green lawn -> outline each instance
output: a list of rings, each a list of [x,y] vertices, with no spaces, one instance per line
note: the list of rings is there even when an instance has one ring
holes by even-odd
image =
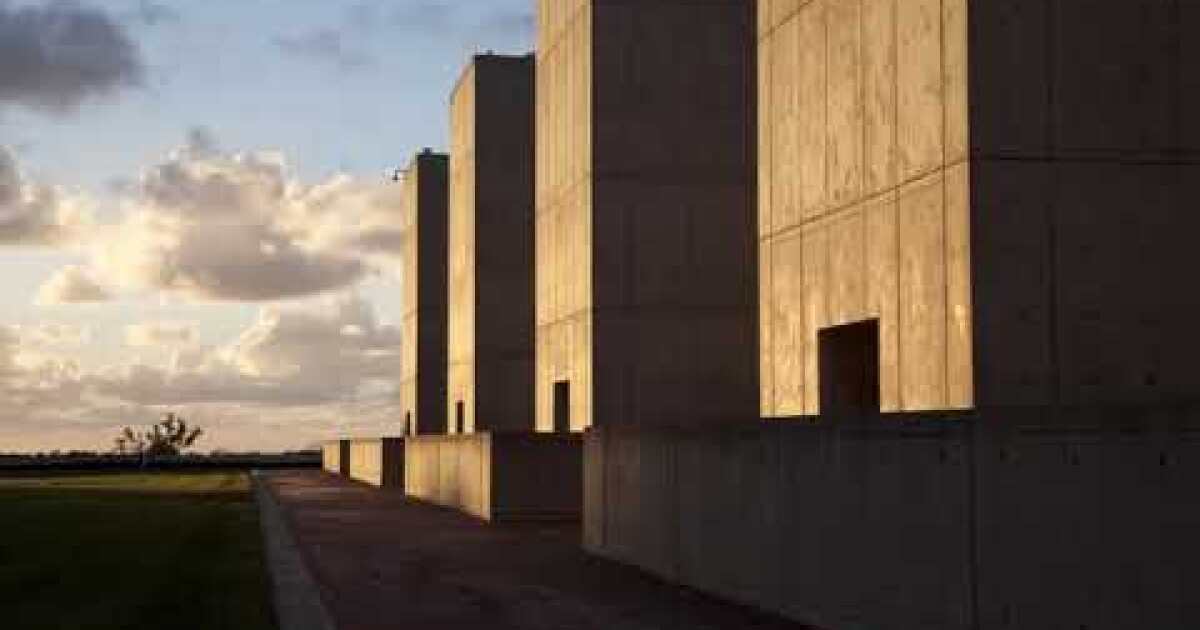
[[[150,630],[171,629],[261,629],[274,628],[256,508],[244,472],[190,473],[107,474],[0,479],[0,627],[15,630],[60,629]]]

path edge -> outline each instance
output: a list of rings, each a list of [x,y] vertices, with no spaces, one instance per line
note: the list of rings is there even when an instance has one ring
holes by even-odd
[[[266,482],[266,474],[260,470],[251,470],[250,477],[257,505],[272,589],[272,596],[276,618],[280,630],[336,630],[336,626],[323,602],[316,584],[303,559],[280,505]]]

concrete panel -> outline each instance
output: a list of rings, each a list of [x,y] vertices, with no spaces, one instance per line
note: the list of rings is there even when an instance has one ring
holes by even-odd
[[[970,228],[970,176],[969,163],[964,162],[947,169],[945,173],[945,219],[944,228],[946,271],[946,358],[947,394],[946,407],[950,409],[968,409],[974,406],[974,375],[971,285]]]
[[[805,368],[807,340],[805,310],[796,306],[804,303],[804,285],[803,262],[804,240],[800,232],[796,231],[776,241],[773,247],[770,271],[773,282],[770,308],[767,312],[771,318],[769,333],[772,345],[772,368],[771,383],[772,410],[770,416],[801,416],[805,411]]]
[[[976,405],[1037,405],[1049,403],[1055,395],[1052,381],[1051,310],[1047,299],[1052,289],[1049,220],[1051,173],[1041,165],[1006,161],[978,161],[971,165],[972,239],[971,244],[975,350],[977,382]]]
[[[378,487],[382,485],[382,467],[383,461],[382,442],[378,440],[359,440],[351,440],[350,449],[350,456],[349,477],[357,481]]]
[[[799,20],[790,20],[781,26],[762,48],[768,51],[769,58],[760,59],[760,80],[766,82],[770,92],[760,92],[759,101],[770,103],[770,117],[759,120],[766,128],[765,144],[759,145],[770,155],[768,176],[760,180],[759,189],[770,195],[771,205],[769,229],[765,233],[774,232],[798,225],[802,220],[800,143],[801,121],[799,76],[797,69],[800,47],[800,33]]]
[[[970,146],[969,77],[968,0],[942,0],[942,41],[944,104],[944,163],[950,165],[965,159],[969,156]]]
[[[578,435],[555,435],[499,433],[490,435],[484,455],[484,476],[491,475],[488,511],[492,520],[579,519],[582,510],[583,476],[582,438]]]
[[[829,266],[830,282],[828,298],[829,302],[829,325],[836,326],[867,319],[866,290],[867,281],[865,228],[862,205],[840,213],[829,225]]]
[[[1101,0],[1084,0],[1053,5],[1053,56],[1047,60],[1051,67],[1054,89],[1053,145],[1059,154],[1090,155],[1101,153],[1113,156],[1160,155],[1176,144],[1172,128],[1177,97],[1177,66],[1174,62],[1176,3],[1151,0],[1108,2]]]
[[[828,92],[826,109],[828,118],[826,142],[829,202],[833,208],[841,208],[861,198],[863,189],[864,111],[862,16],[862,0],[825,0],[828,67],[826,80]]]
[[[775,416],[774,369],[774,358],[773,339],[775,334],[771,320],[774,316],[774,295],[772,253],[771,240],[759,241],[759,306],[758,310],[759,320],[758,352],[759,358],[759,415],[765,417]]]
[[[944,100],[942,45],[942,19],[941,0],[904,0],[897,3],[897,83],[899,174],[901,181],[910,181],[928,173],[943,164]]]
[[[881,411],[887,413],[901,411],[900,379],[899,274],[899,241],[897,196],[893,193],[888,193],[878,199],[868,203],[864,210],[867,269],[867,309],[870,316],[878,318],[880,351],[879,359]]]
[[[798,104],[798,133],[797,137],[798,169],[797,179],[800,190],[798,196],[802,215],[806,218],[817,217],[825,211],[828,203],[826,151],[827,117],[827,67],[828,63],[825,18],[826,2],[820,1],[807,3],[798,11],[796,19],[798,54],[795,75]]]
[[[896,22],[897,0],[863,0],[863,75],[865,99],[864,106],[864,135],[865,193],[872,194],[893,188],[897,182],[897,119]]]
[[[1050,124],[1051,80],[1047,61],[1052,3],[1034,2],[971,2],[968,13],[970,130],[970,145],[977,154],[987,157],[1046,156],[1050,149]],[[948,93],[947,112],[955,97]],[[956,54],[949,44],[947,54]],[[954,130],[948,130],[948,137],[953,137]]]
[[[322,469],[326,472],[332,474],[340,474],[341,469],[340,456],[341,454],[340,441],[333,441],[322,444]]]
[[[817,340],[818,332],[828,325],[828,234],[824,228],[807,227],[803,233],[802,268],[804,328],[804,381],[803,385],[805,414],[812,415],[819,413],[819,403],[820,381]]]
[[[944,410],[946,403],[946,285],[943,176],[938,173],[902,189],[899,198],[899,238],[903,246],[900,253],[900,372],[902,405],[905,410]]]

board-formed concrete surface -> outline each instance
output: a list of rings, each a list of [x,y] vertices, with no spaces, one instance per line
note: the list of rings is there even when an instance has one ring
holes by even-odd
[[[360,438],[350,440],[348,475],[351,479],[379,487],[403,489],[405,460],[404,461],[405,448],[403,438]]]
[[[755,367],[754,140],[754,4],[739,0],[627,2],[539,0],[537,69],[536,332],[535,406],[538,431],[576,429],[607,423],[709,423],[750,416],[756,405]]]
[[[1013,628],[1085,628],[1092,630],[1200,627],[1200,606],[1189,587],[1200,577],[1200,504],[1194,498],[1194,483],[1200,474],[1200,406],[1061,409],[1050,419],[1045,409],[1006,410],[998,417],[971,414],[877,419],[853,424],[749,423],[739,430],[660,431],[620,427],[591,429],[586,436],[584,545],[590,550],[673,581],[827,628],[986,630]]]
[[[721,602],[650,578],[633,569],[589,556],[578,548],[578,530],[558,524],[492,526],[451,511],[406,500],[403,496],[309,472],[277,472],[266,479],[280,506],[338,630],[368,630],[402,628],[476,630],[704,630],[804,628],[796,624]]]
[[[1200,293],[1185,290],[1191,238],[1200,228],[1200,134],[1192,113],[1200,104],[1200,49],[1189,35],[1200,29],[1200,9],[1185,0],[1074,2],[955,0],[759,0],[759,203],[761,414],[772,418],[820,414],[819,334],[822,330],[863,321],[878,321],[879,406],[884,413],[1028,405],[1156,404],[1196,400],[1200,371],[1194,370],[1193,314],[1200,310]]]
[[[534,60],[532,55],[517,57],[476,54],[451,95],[448,372],[447,416],[449,433],[484,431],[533,431],[533,198],[534,180],[533,165]]]
[[[403,315],[401,325],[402,347],[400,388],[401,424],[405,433],[444,434],[447,428],[445,402],[446,397],[447,251],[448,157],[426,149],[414,157],[404,175],[400,222],[402,234]]]
[[[582,443],[579,435],[528,433],[483,433],[436,436],[413,436],[405,440],[405,491],[411,497],[463,512],[484,520],[496,521],[552,519],[578,519],[582,510]]]

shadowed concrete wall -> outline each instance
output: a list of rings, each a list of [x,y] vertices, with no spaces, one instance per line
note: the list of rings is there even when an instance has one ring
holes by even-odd
[[[1194,481],[1200,470],[1200,408],[1174,407],[1060,410],[1057,423],[1076,428],[1047,432],[1041,412],[1004,411],[1001,415],[890,418],[867,426],[811,426],[798,423],[763,423],[740,430],[676,432],[597,427],[586,434],[584,543],[590,551],[640,567],[664,578],[826,628],[929,629],[1085,628],[1092,630],[1198,627],[1200,612],[1189,591],[1200,556],[1194,533],[1200,524],[1200,504],[1192,500]]]
[[[458,404],[462,405],[464,431],[533,430],[533,86],[534,58],[478,55],[463,74],[451,98],[451,140],[450,165],[448,382],[447,417],[451,434],[457,431]]]
[[[405,489],[409,496],[467,513],[482,519],[496,521],[547,518],[578,518],[581,511],[582,472],[581,467],[581,439],[578,435],[512,434],[475,433],[466,435],[428,436],[409,437],[405,440],[406,454]],[[547,470],[555,471],[553,475],[546,475]]]
[[[1200,49],[1185,35],[1200,28],[1200,11],[1187,1],[1078,2],[933,0],[763,0],[759,10],[761,412],[774,417],[819,414],[818,330],[858,321],[879,320],[880,408],[886,412],[1022,405],[1141,404],[1194,399],[1200,377],[1188,359],[1196,352],[1189,317],[1200,305],[1196,292],[1173,290],[1191,262],[1187,247],[1200,219],[1190,208],[1200,192],[1200,127],[1184,114],[1200,105]]]
[[[401,328],[402,346],[400,397],[403,424],[407,433],[443,434],[447,430],[446,412],[447,236],[448,161],[446,155],[426,151],[414,157],[405,176],[400,222],[402,232],[404,311]]]
[[[753,3],[738,1],[633,3],[597,0],[541,0],[538,5],[536,261],[537,279],[536,418],[539,431],[554,428],[555,384],[568,383],[571,429],[606,423],[699,423],[751,416],[755,394],[753,147],[754,90]]]
[[[350,452],[349,477],[358,481],[379,487],[403,487],[404,473],[404,446],[402,438],[351,439]]]
[[[974,2],[969,5],[971,189],[978,398],[981,405],[1047,405],[1150,404],[1196,400],[1200,385],[1194,315],[1200,308],[1200,293],[1186,288],[1190,269],[1195,267],[1194,236],[1200,229],[1200,126],[1196,115],[1200,107],[1200,5],[1186,0],[1129,0],[1121,2]]]

